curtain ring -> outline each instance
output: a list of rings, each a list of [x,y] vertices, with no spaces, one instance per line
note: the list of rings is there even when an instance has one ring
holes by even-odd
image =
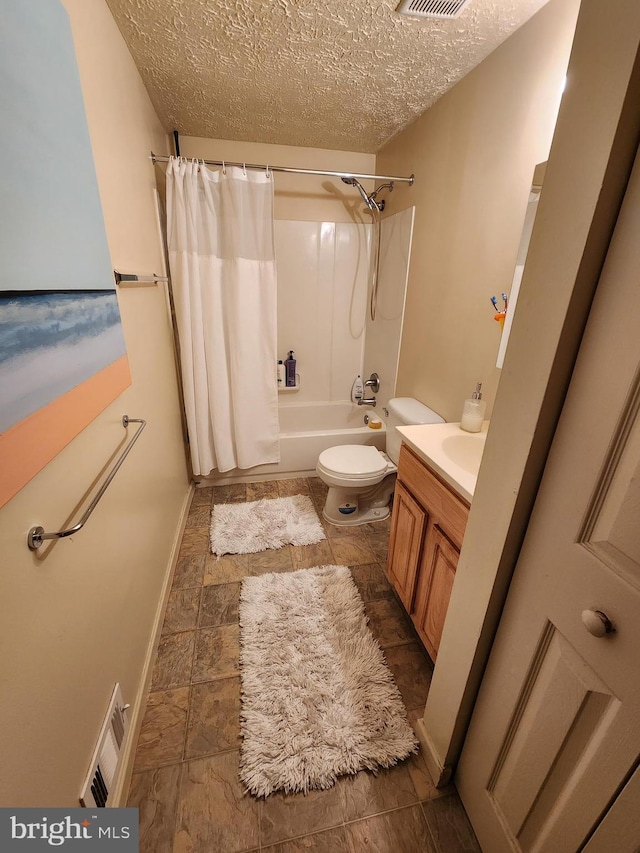
[[[271,178],[271,173],[269,169],[269,165],[267,162],[266,167],[266,178],[269,179]]]
[[[225,175],[226,175],[226,169],[225,162],[223,159],[222,164],[222,174]]]
[[[245,177],[247,176],[246,167],[246,163],[243,162],[243,173]]]

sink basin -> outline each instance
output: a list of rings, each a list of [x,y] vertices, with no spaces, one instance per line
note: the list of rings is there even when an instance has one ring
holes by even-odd
[[[397,428],[403,439],[429,467],[454,489],[459,495],[470,503],[474,493],[490,421],[484,421],[481,432],[469,433],[461,430],[459,423],[443,423],[401,426]]]
[[[455,464],[471,474],[477,475],[485,445],[486,432],[470,433],[460,433],[448,436],[443,439],[441,445],[444,454]]]

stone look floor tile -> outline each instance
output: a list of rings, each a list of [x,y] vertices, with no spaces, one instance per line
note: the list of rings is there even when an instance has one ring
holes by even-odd
[[[139,737],[135,759],[135,771],[145,770],[174,762],[179,762],[182,758],[186,732],[190,689],[185,687],[167,691],[153,692],[149,694]]]
[[[406,808],[389,812],[385,814],[352,823],[347,824],[346,829],[352,853],[414,853],[451,853],[447,850],[439,850],[434,844],[419,804]]]
[[[212,504],[227,503],[238,503],[245,502],[247,489],[246,484],[229,484],[231,485],[215,486],[213,492]]]
[[[291,546],[286,545],[278,549],[272,549],[247,555],[248,559],[248,566],[249,574],[254,575],[270,572],[292,571],[293,567],[291,552]]]
[[[162,634],[168,634],[191,630],[195,628],[198,620],[201,590],[200,588],[191,588],[170,591],[162,629]]]
[[[386,563],[388,552],[388,535],[383,537],[373,537],[370,535],[365,534],[365,537],[370,548],[374,556],[375,560],[381,563]]]
[[[186,525],[186,529],[197,528],[206,528],[210,526],[211,520],[211,507],[207,504],[192,504],[187,517]]]
[[[127,806],[139,809],[139,853],[172,853],[178,797],[178,785],[180,774],[180,764],[133,774],[127,804]]]
[[[212,682],[208,682],[192,685],[185,751],[185,758],[189,759],[239,748],[241,740],[240,733],[240,679],[236,677]]]
[[[354,776],[344,777],[341,786],[345,821],[351,821],[417,803],[418,797],[405,762],[393,767],[379,770],[377,775],[367,771],[361,771]]]
[[[481,853],[479,845],[457,793],[431,800],[422,804],[423,811],[432,836],[438,850],[444,853]]]
[[[294,569],[308,568],[317,566],[333,564],[334,557],[328,540],[325,540],[311,545],[297,546],[291,546],[291,554]]]
[[[367,602],[383,598],[388,598],[393,596],[392,590],[382,568],[379,563],[373,563],[357,566],[350,566],[351,573],[362,598],[364,602]]]
[[[266,846],[298,836],[307,835],[322,830],[341,825],[344,821],[341,789],[341,779],[333,787],[324,791],[311,791],[307,794],[285,794],[277,792],[261,801],[260,821],[261,827],[261,845]]]
[[[348,841],[346,828],[340,827],[311,835],[263,848],[264,853],[352,853]]]
[[[206,556],[204,553],[196,556],[187,556],[179,558],[176,563],[172,585],[173,590],[199,587],[202,586],[205,567]]]
[[[311,491],[309,481],[305,478],[292,478],[276,481],[278,489],[279,496],[283,497],[299,495],[310,495]]]
[[[328,538],[332,540],[335,539],[352,539],[365,541],[365,536],[362,525],[335,525],[322,518],[322,514],[320,511],[321,522]],[[325,504],[323,500],[322,506]]]
[[[241,582],[212,585],[203,587],[198,624],[200,628],[217,626],[236,623],[238,619],[238,611]]]
[[[415,641],[415,637],[404,611],[393,596],[370,601],[366,604],[366,612],[369,619],[369,627],[383,649]]]
[[[274,499],[280,497],[278,487],[277,481],[266,481],[251,483],[247,484],[246,488],[247,502],[252,502],[264,499]]]
[[[152,690],[165,689],[189,684],[191,677],[191,670],[194,652],[195,632],[191,631],[162,636],[160,640],[152,678]]]
[[[363,533],[355,534],[355,533],[345,537],[332,537],[330,541],[335,563],[339,565],[361,565],[376,562],[374,555],[365,538]]]
[[[192,761],[182,765],[174,847],[174,853],[239,853],[257,848],[259,844],[259,802],[251,796],[244,794],[238,774],[239,752],[229,752],[219,755]]]
[[[406,708],[410,711],[415,708],[424,709],[431,680],[431,668],[425,654],[417,642],[412,644],[397,646],[385,650],[385,658],[400,691]]]
[[[212,504],[213,492],[213,487],[204,487],[200,488],[196,487],[194,491],[191,507],[195,505],[202,506],[209,506]]]
[[[194,528],[186,529],[184,533],[179,553],[179,559],[184,557],[205,555],[209,553],[210,547],[209,527],[203,527],[201,528]]]
[[[204,585],[222,584],[240,581],[249,574],[248,563],[248,555],[243,554],[241,555],[225,555],[218,558],[216,555],[210,555],[206,557],[204,573]]]
[[[239,626],[232,624],[198,630],[192,674],[193,683],[232,677],[239,673]]]

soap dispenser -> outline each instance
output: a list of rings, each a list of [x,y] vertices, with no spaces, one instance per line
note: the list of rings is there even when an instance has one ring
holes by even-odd
[[[351,399],[354,404],[357,404],[359,400],[363,399],[364,395],[364,384],[362,378],[360,374],[358,374],[352,386],[351,395]]]
[[[482,386],[482,382],[477,382],[475,391],[473,393],[471,398],[466,400],[464,404],[460,425],[463,430],[474,433],[481,431],[482,426],[486,409],[486,403],[482,398],[481,390]]]

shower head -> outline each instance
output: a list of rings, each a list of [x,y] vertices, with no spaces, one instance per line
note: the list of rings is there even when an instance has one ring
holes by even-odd
[[[353,177],[342,177],[341,180],[348,185],[355,186],[358,190],[363,200],[372,213],[375,209],[379,214],[384,208],[385,204],[384,200],[377,202],[375,197],[384,189],[388,189],[393,192],[394,183],[392,182],[381,185],[368,195],[358,180]]]
[[[352,177],[342,177],[341,179],[345,184],[355,186],[358,190],[363,200],[370,210],[374,210],[372,209],[377,206],[374,200],[368,196],[366,192],[358,180]]]

